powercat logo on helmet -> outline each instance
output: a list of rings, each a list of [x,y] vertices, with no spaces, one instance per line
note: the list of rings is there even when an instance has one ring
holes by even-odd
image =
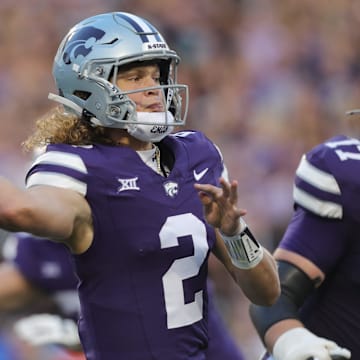
[[[65,44],[64,49],[63,60],[65,64],[69,64],[80,55],[86,57],[92,50],[95,43],[99,40],[104,37],[105,33],[103,30],[89,26],[83,28],[77,32],[70,35]]]

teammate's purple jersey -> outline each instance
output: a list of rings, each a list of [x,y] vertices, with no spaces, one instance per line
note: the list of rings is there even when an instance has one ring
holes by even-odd
[[[74,266],[71,260],[69,250],[62,244],[35,237],[26,233],[18,233],[9,235],[5,242],[4,249],[12,249],[12,251],[4,251],[4,256],[7,261],[12,261],[25,279],[34,286],[50,295],[58,306],[62,314],[77,319],[79,310],[79,302],[76,288],[78,281],[74,271]]]
[[[337,136],[311,150],[302,159],[297,169],[294,190],[294,198],[296,206],[296,211],[286,232],[280,244],[281,248],[293,251],[309,259],[321,269],[326,275],[326,279],[322,285],[306,303],[302,309],[301,318],[307,327],[316,334],[333,340],[352,351],[352,358],[360,360],[360,344],[359,340],[360,328],[360,207],[360,141],[355,139],[342,136]]]
[[[43,184],[73,189],[84,195],[91,206],[94,230],[94,240],[90,248],[83,254],[75,257],[76,271],[80,279],[79,292],[81,304],[81,312],[79,324],[81,338],[88,360],[141,360],[145,359],[200,360],[206,358],[205,351],[208,343],[206,278],[208,254],[215,241],[214,230],[205,223],[202,206],[194,187],[194,182],[218,184],[218,180],[223,171],[222,159],[216,147],[200,132],[182,132],[164,139],[161,145],[171,150],[175,159],[173,169],[166,179],[145,165],[136,152],[128,147],[99,145],[87,146],[49,145],[46,153],[40,156],[28,174],[27,187]]]

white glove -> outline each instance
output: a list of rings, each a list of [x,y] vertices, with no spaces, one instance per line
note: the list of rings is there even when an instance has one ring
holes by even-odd
[[[276,341],[273,350],[273,355],[274,360],[306,360],[311,357],[315,360],[332,360],[331,356],[340,356],[346,359],[351,359],[351,352],[344,348],[339,347],[335,342],[317,336],[305,328],[298,327],[289,330],[283,333]]]
[[[67,347],[77,347],[80,343],[77,326],[73,320],[69,319],[63,319],[57,315],[45,314],[35,314],[19,320],[14,324],[14,329],[16,336],[32,345],[37,346],[52,344],[58,344]]]

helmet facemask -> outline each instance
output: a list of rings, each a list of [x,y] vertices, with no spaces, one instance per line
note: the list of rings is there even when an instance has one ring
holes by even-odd
[[[112,119],[117,122],[120,122],[124,126],[113,126],[116,127],[127,127],[128,124],[151,124],[151,121],[142,121],[137,114],[135,103],[131,100],[129,95],[149,91],[160,91],[162,94],[161,98],[163,103],[164,113],[164,118],[163,125],[178,126],[183,125],[186,120],[188,108],[188,89],[186,85],[177,84],[176,77],[176,60],[159,60],[158,59],[132,62],[124,65],[114,65],[109,81],[112,84],[109,90],[114,91],[107,113],[108,118]],[[119,88],[116,84],[119,69],[124,70],[124,68],[130,69],[139,66],[151,65],[156,64],[160,70],[160,84],[155,86],[142,88],[134,90],[126,91]],[[126,114],[121,110],[126,109]],[[170,116],[165,115],[170,111]],[[183,103],[183,97],[186,101]]]

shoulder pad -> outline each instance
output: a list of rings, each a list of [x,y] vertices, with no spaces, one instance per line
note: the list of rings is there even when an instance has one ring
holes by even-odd
[[[345,208],[351,215],[355,210],[353,204],[354,200],[359,196],[360,178],[355,174],[359,174],[360,168],[360,140],[350,138],[343,136],[339,136],[317,146],[302,157],[296,172],[294,191],[294,200],[296,204],[317,215],[328,218],[339,219],[343,219]]]
[[[81,156],[76,151],[77,147],[64,147],[52,145],[53,146],[48,146],[47,151],[39,156],[33,163],[26,177],[26,187],[29,188],[36,185],[44,185],[55,186],[74,190],[85,196],[87,187],[85,179],[88,173],[88,171],[85,163]],[[74,151],[68,151],[72,148]]]

